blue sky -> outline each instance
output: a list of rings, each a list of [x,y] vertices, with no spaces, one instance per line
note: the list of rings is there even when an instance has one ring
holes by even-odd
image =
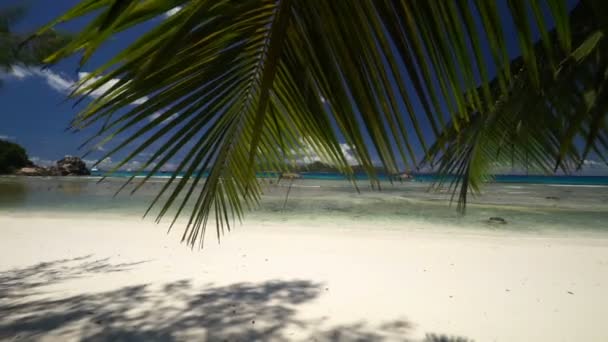
[[[147,30],[146,26],[155,24],[150,23],[135,30],[127,32],[114,39],[97,53],[86,67],[78,72],[78,57],[69,58],[47,69],[15,67],[10,75],[2,75],[3,83],[0,89],[0,98],[2,126],[0,126],[0,138],[12,140],[24,146],[33,160],[41,164],[51,163],[67,155],[83,155],[84,151],[77,148],[95,131],[89,130],[76,133],[66,130],[72,118],[84,107],[85,102],[74,108],[75,101],[66,100],[72,86],[83,74],[101,64],[123,48],[136,37]],[[41,26],[51,21],[77,4],[79,0],[55,0],[51,1],[45,0],[3,0],[1,5],[27,4],[27,15],[15,25],[14,30],[23,33],[32,32]],[[87,20],[78,20],[59,26],[64,31],[76,31],[85,24]],[[100,150],[89,155],[86,159],[90,161],[98,159],[104,151]],[[124,155],[119,154],[112,159],[117,160]]]
[[[36,162],[43,164],[49,163],[66,155],[82,155],[83,151],[76,148],[95,131],[91,130],[75,133],[66,130],[72,119],[83,106],[74,107],[74,102],[65,99],[71,87],[81,76],[77,71],[77,56],[66,60],[46,70],[16,67],[10,75],[2,75],[3,83],[0,93],[1,116],[0,137],[18,142],[26,148],[31,158]],[[16,31],[31,32],[60,15],[76,4],[79,0],[31,0],[27,1],[15,0],[2,0],[2,6],[27,3],[28,12],[25,18],[15,26]],[[87,66],[79,72],[86,72],[92,70],[119,51],[135,38],[155,23],[149,22],[123,34],[115,38],[95,55]],[[87,19],[83,19],[60,26],[67,31],[75,31],[82,27]],[[512,34],[507,42],[512,56],[518,55],[516,35]],[[87,160],[95,160],[103,155],[104,150],[99,150],[86,157]],[[117,160],[125,155],[119,154],[112,158]]]

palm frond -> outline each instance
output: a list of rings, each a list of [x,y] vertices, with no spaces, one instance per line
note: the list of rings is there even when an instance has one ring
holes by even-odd
[[[528,71],[538,69],[537,53],[533,46],[532,23],[548,33],[551,20],[556,23],[559,45],[545,53],[568,54],[570,37],[567,8],[563,0],[537,1],[532,5],[523,0],[509,0],[508,13],[500,13],[495,1],[361,1],[241,0],[237,1],[175,0],[122,1],[118,0],[85,0],[42,30],[42,34],[56,24],[89,15],[95,16],[70,44],[47,58],[48,63],[81,52],[83,66],[110,37],[150,19],[158,24],[83,80],[73,97],[81,97],[119,79],[103,95],[88,105],[73,122],[78,130],[103,122],[103,126],[88,143],[90,147],[127,134],[103,159],[123,150],[131,151],[119,167],[155,144],[160,146],[141,168],[160,169],[180,152],[185,156],[153,205],[167,192],[168,196],[157,219],[162,218],[173,204],[178,207],[176,219],[189,201],[195,205],[182,239],[192,245],[201,241],[210,216],[214,213],[218,238],[232,217],[241,218],[247,208],[254,208],[262,193],[255,174],[262,167],[284,171],[290,151],[308,147],[348,175],[353,173],[340,144],[349,144],[356,158],[377,186],[374,155],[390,173],[418,164],[420,155],[448,126],[476,121],[471,112],[485,112],[494,107],[496,99],[509,94],[508,85],[513,82],[501,16],[513,17]],[[539,90],[543,86],[540,70],[525,75]],[[541,8],[548,8],[551,17],[526,15]],[[489,70],[496,70],[499,87],[493,91]],[[165,12],[178,7],[179,11],[166,19]],[[491,50],[491,59],[484,56],[485,49]],[[176,203],[180,193],[186,195]]]
[[[568,174],[580,168],[592,151],[599,158],[606,161],[607,146],[604,138],[608,132],[605,118],[608,110],[607,96],[608,46],[604,36],[603,18],[593,11],[591,4],[583,1],[572,12],[572,44],[575,48],[571,53],[562,55],[548,55],[561,44],[555,31],[545,34],[550,38],[550,42],[540,42],[533,46],[541,66],[539,72],[541,88],[536,87],[537,83],[526,76],[530,71],[525,61],[525,56],[512,62],[511,69],[515,71],[508,83],[509,93],[501,95],[493,108],[485,112],[473,112],[474,118],[471,122],[453,122],[431,148],[426,163],[439,162],[438,171],[443,177],[438,186],[449,180],[454,191],[459,191],[459,209],[464,211],[468,191],[478,191],[482,182],[488,178],[494,166],[512,164],[545,173],[552,173],[558,169]],[[559,66],[554,69],[555,57],[559,57]],[[493,83],[501,82],[497,78]]]
[[[68,35],[51,30],[49,30],[33,39],[27,40],[27,35],[16,32],[13,29],[14,25],[23,18],[26,12],[26,8],[22,6],[14,6],[10,7],[0,7],[0,69],[11,70],[13,66],[18,65],[30,66],[43,64],[43,60],[50,54],[65,45],[69,39]]]

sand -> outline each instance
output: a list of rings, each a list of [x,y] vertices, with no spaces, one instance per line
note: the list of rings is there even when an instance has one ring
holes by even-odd
[[[87,216],[0,216],[0,340],[81,341],[423,341],[428,334],[456,336],[476,341],[608,341],[608,236],[557,232],[550,234],[471,230],[404,226],[398,229],[379,226],[363,227],[354,222],[311,227],[304,224],[247,222],[225,237],[219,246],[213,234],[208,234],[204,250],[192,250],[179,243],[180,229],[167,235],[164,226],[133,218],[98,218],[93,212]]]

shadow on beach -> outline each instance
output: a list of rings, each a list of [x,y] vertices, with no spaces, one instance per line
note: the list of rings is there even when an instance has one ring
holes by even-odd
[[[96,276],[108,273],[128,271],[143,262],[111,264],[108,259],[95,259],[89,255],[81,257],[42,263],[27,267],[0,272],[0,340],[32,341],[43,338],[51,340],[106,341],[283,341],[309,341],[328,342],[351,341],[413,341],[407,337],[413,327],[408,321],[402,320],[387,322],[379,326],[370,326],[363,322],[324,328],[324,318],[305,320],[297,318],[297,307],[313,301],[323,293],[324,285],[304,280],[272,281],[257,283],[237,283],[226,286],[207,286],[200,288],[193,286],[191,280],[181,280],[158,286],[146,284],[124,287],[116,290],[67,296],[52,295],[47,286],[79,278]],[[468,339],[429,334],[424,341],[435,342],[464,342]]]

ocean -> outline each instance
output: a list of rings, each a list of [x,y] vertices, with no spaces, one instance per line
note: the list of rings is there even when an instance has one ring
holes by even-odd
[[[331,222],[339,225],[353,223],[380,229],[401,229],[408,226],[429,227],[440,225],[473,229],[510,230],[537,232],[556,230],[608,232],[608,177],[536,176],[496,176],[494,182],[485,184],[480,195],[470,196],[465,216],[457,212],[455,203],[450,202],[451,193],[445,190],[432,192],[430,187],[437,178],[433,175],[417,175],[414,181],[391,183],[383,176],[381,191],[373,190],[363,175],[357,175],[359,192],[341,175],[334,173],[311,173],[302,173],[302,178],[291,183],[285,180],[278,184],[271,174],[262,179],[264,194],[260,205],[246,214],[245,220],[266,223],[297,222],[313,228]],[[100,215],[115,216],[142,216],[169,176],[165,174],[158,174],[132,195],[133,184],[117,195],[113,196],[131,173],[120,171],[100,182],[100,173],[87,177],[0,177],[0,215],[43,215],[47,216],[73,214],[95,217]],[[503,218],[507,224],[489,223],[490,216]],[[161,223],[169,224],[175,211],[169,213]],[[154,208],[147,219],[153,220],[159,208]]]
[[[493,182],[498,183],[544,184],[584,185],[604,185],[608,186],[608,176],[575,176],[557,175],[553,176],[535,175],[495,175]],[[328,181],[333,180],[338,181],[347,179],[345,175],[335,172],[300,172],[301,179],[308,180],[323,180]],[[415,182],[435,182],[439,177],[434,174],[415,174]],[[129,171],[116,171],[110,176],[113,178],[129,178],[137,173]],[[278,178],[278,173],[269,172],[265,173],[259,173],[257,177],[264,178]],[[366,173],[355,173],[355,179],[362,181],[370,180]],[[170,173],[158,172],[152,176],[156,178],[167,178],[171,177]],[[104,175],[104,171],[93,171],[91,176],[100,177]],[[379,174],[378,179],[385,181],[389,181],[389,177],[383,174]]]

